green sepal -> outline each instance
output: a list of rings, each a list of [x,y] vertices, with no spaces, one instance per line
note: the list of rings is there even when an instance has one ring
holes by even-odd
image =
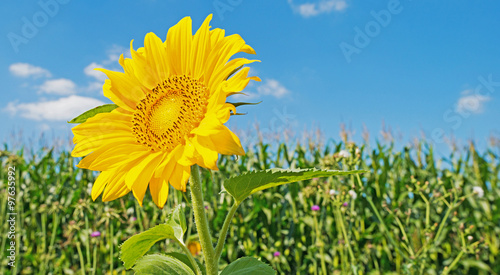
[[[112,111],[117,108],[118,108],[118,105],[114,104],[106,104],[94,108],[87,111],[67,122],[70,123],[76,124],[85,122],[87,119],[91,118],[100,113],[107,113]]]
[[[244,66],[243,65],[239,66],[239,67],[235,69],[231,72],[230,73],[226,78],[225,80],[227,80],[238,71]]]

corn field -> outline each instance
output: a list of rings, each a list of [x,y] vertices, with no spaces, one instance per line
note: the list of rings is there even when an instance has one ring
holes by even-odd
[[[374,146],[349,142],[305,142],[297,144],[259,142],[246,150],[245,157],[220,156],[218,165],[219,171],[203,171],[205,198],[213,198],[205,206],[212,228],[221,228],[231,198],[221,190],[221,181],[242,172],[276,167],[289,168],[317,168],[339,170],[363,169],[365,174],[306,181],[276,187],[270,192],[259,192],[243,202],[233,219],[222,258],[223,266],[242,256],[258,257],[283,274],[500,274],[500,227],[499,148],[494,144],[479,153],[472,143],[463,149],[455,149],[446,157],[437,157],[429,143],[423,140],[398,150],[393,142],[378,143]],[[6,146],[0,153],[2,187],[0,191],[1,265],[0,274],[133,274],[124,269],[119,257],[119,246],[126,239],[166,220],[170,210],[179,204],[183,205],[188,222],[188,238],[191,242],[190,249],[201,260],[188,194],[171,189],[167,203],[163,210],[157,208],[150,197],[146,197],[142,208],[131,194],[111,202],[92,202],[90,189],[97,175],[91,171],[75,168],[79,160],[72,158],[69,152],[46,149],[29,155],[21,150],[11,151]],[[16,245],[11,249],[8,237],[11,228],[7,220],[10,212],[15,212]],[[150,252],[181,252],[168,240],[154,246]],[[15,204],[9,204],[7,183],[11,174],[15,179]],[[16,263],[14,269],[7,265],[10,251],[15,251]],[[15,167],[15,173],[9,174],[9,167]]]

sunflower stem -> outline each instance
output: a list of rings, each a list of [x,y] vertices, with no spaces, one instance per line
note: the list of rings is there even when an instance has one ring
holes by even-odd
[[[239,203],[235,202],[231,208],[225,219],[222,230],[221,230],[218,241],[215,251],[216,251],[216,257],[217,261],[219,260],[222,253],[222,252],[229,228],[234,215],[239,206]]]
[[[194,214],[195,220],[195,224],[198,232],[201,245],[205,261],[207,271],[207,275],[218,275],[218,262],[216,258],[215,251],[213,246],[209,228],[208,222],[203,203],[204,202],[203,197],[202,186],[199,169],[198,165],[193,165],[191,168],[190,187],[192,199],[192,207]]]
[[[196,275],[202,275],[202,273],[196,261],[191,253],[191,252],[186,246],[184,243],[178,240],[177,241],[178,243],[186,254],[187,257],[188,255],[188,258],[191,264],[195,270]]]

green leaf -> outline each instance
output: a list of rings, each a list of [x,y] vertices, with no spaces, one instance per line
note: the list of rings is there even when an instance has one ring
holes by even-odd
[[[226,267],[219,275],[275,275],[276,271],[270,266],[252,257],[244,257],[237,260]]]
[[[173,257],[179,260],[185,264],[189,267],[196,273],[195,267],[193,265],[192,267],[191,261],[190,261],[188,256],[184,254],[176,252],[166,253],[167,256]],[[195,260],[202,273],[202,275],[206,275],[206,270],[204,266],[196,259]]]
[[[161,275],[165,274],[172,275],[195,275],[195,273],[184,263],[178,259],[169,256],[163,255],[155,254],[153,255],[147,255],[141,258],[134,267],[135,274],[140,275],[152,275],[150,274]]]
[[[183,235],[186,230],[186,223],[183,211],[179,204],[179,206],[175,208],[166,224],[161,224],[139,234],[133,236],[124,242],[120,247],[120,257],[123,262],[126,269],[130,269],[140,257],[142,257],[156,242],[167,239],[171,239],[176,240],[182,244],[183,244]]]
[[[119,106],[115,104],[104,104],[106,105],[99,106],[89,110],[69,121],[67,122],[70,123],[82,123],[86,121],[88,119],[100,113],[105,113],[110,112],[117,108]]]
[[[473,267],[475,267],[479,269],[487,271],[492,272],[492,270],[488,265],[483,262],[477,260],[467,259],[465,260],[461,260],[460,263],[466,267],[468,268]]]
[[[230,73],[226,78],[226,80],[227,80],[238,71],[244,66],[243,65],[239,66],[239,67],[235,69],[231,72]]]
[[[282,169],[274,168],[258,171],[246,172],[238,176],[227,179],[224,183],[225,190],[233,196],[235,200],[239,203],[249,196],[259,191],[288,183],[311,179],[314,178],[334,176],[340,176],[367,172],[362,170],[344,171],[309,169]]]
[[[171,226],[174,230],[176,238],[182,242],[183,238],[183,234],[185,233],[187,229],[186,220],[183,209],[182,209],[181,205],[178,205],[172,212],[166,224]]]

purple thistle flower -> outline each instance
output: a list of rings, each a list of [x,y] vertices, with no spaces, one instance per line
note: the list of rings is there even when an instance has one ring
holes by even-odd
[[[207,206],[203,207],[207,210],[209,209],[209,206]]]
[[[138,219],[135,217],[131,217],[131,221],[134,222]]]
[[[100,237],[101,236],[101,232],[99,231],[95,231],[91,233],[90,236],[93,237]]]
[[[275,256],[273,257],[278,257],[282,254],[278,251],[277,251],[276,252],[275,251],[273,255]]]
[[[347,201],[346,203],[345,201],[342,206],[347,207],[348,205]]]
[[[313,205],[311,208],[312,211],[319,211],[320,210],[320,206],[316,205]]]

